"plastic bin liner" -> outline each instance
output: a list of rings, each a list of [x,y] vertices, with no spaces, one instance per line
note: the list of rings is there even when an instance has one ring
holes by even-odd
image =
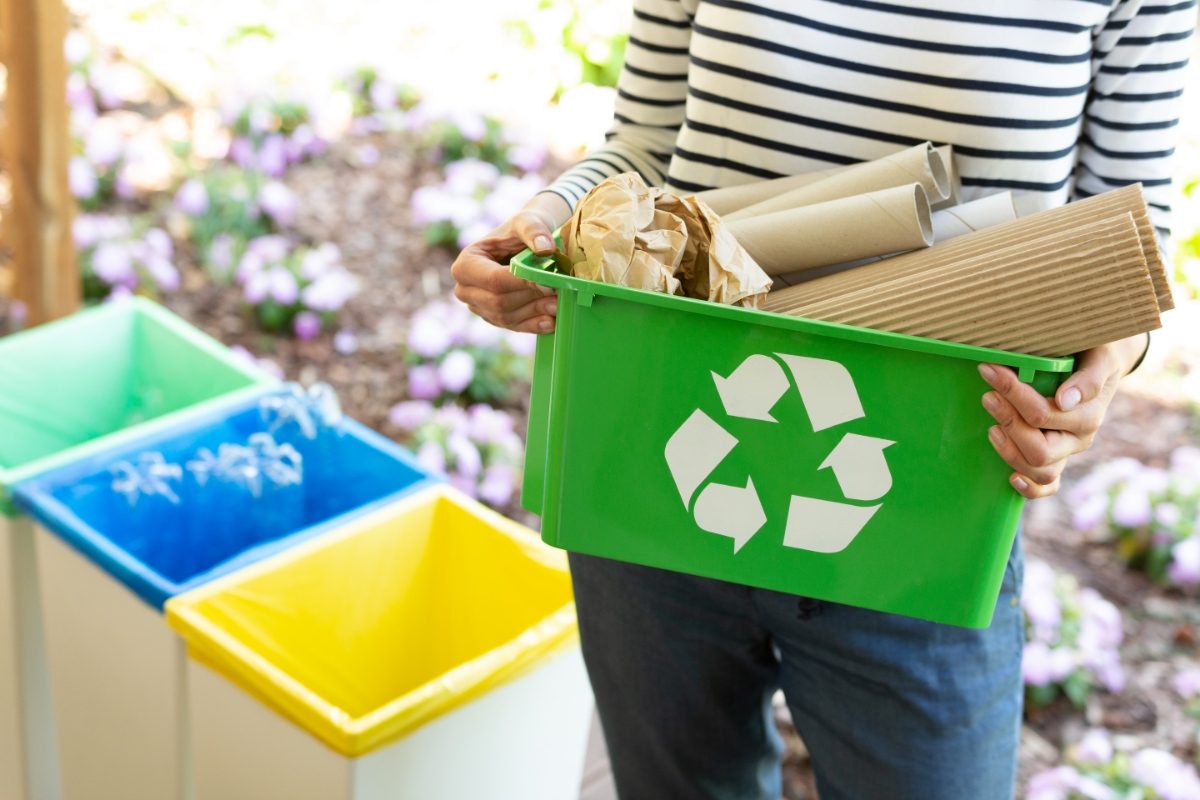
[[[301,455],[302,482],[280,485],[264,478],[255,493],[247,485],[200,474],[186,466],[206,448],[215,452],[224,443],[242,444],[271,427],[260,409],[261,396],[189,421],[187,425],[146,437],[49,472],[18,485],[14,492],[19,504],[51,530],[122,581],[151,605],[160,608],[167,598],[324,530],[341,516],[384,502],[432,480],[405,450],[354,421],[343,418],[338,426],[321,426],[312,440],[292,421],[270,434],[280,446],[291,445]],[[162,481],[170,493],[145,493],[133,497],[116,490],[113,468],[122,463],[138,468],[147,455],[178,466],[179,478]]]
[[[220,672],[343,755],[356,757],[387,743],[534,666],[578,636],[570,580],[563,554],[544,546],[531,531],[488,510],[446,486],[423,490],[349,526],[167,602],[167,621],[187,640],[190,655]]]
[[[118,301],[31,330],[0,339],[0,513],[13,513],[5,488],[47,464],[39,462],[77,446],[243,388],[275,381],[237,359],[223,346],[150,301],[134,298]]]

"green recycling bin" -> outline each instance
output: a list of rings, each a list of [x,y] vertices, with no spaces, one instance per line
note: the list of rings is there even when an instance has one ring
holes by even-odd
[[[1011,366],[1039,391],[1050,395],[1073,368],[1072,358],[1042,358],[799,318],[599,283],[562,274],[552,261],[525,252],[511,262],[515,275],[558,290],[556,331],[538,338],[522,504],[542,517],[543,540],[564,549],[967,627],[988,626],[1024,501],[1007,483],[1009,472],[986,438],[992,421],[979,401],[989,388],[976,371],[981,361]]]
[[[37,586],[32,525],[14,507],[9,489],[24,479],[160,427],[167,426],[224,402],[234,402],[275,379],[237,360],[221,345],[154,303],[137,297],[113,302],[31,330],[0,339],[0,799],[56,800],[60,789]]]

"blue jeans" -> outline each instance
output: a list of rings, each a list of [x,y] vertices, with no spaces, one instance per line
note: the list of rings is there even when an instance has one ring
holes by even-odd
[[[809,750],[821,800],[1012,800],[1022,704],[1021,659],[1023,628],[1018,599],[1023,568],[1019,536],[1008,564],[992,624],[987,630],[964,629],[578,554],[570,555],[583,649],[609,751],[616,784],[621,800],[775,800],[781,796],[781,742],[772,722],[771,699],[782,687],[796,726]]]

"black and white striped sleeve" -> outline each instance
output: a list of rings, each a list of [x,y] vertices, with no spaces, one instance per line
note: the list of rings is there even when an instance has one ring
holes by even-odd
[[[573,208],[586,192],[606,178],[624,172],[635,171],[650,185],[663,186],[678,132],[684,120],[692,17],[679,0],[635,0],[631,29],[622,71],[618,79],[614,122],[607,134],[605,144],[592,152],[561,176],[545,190],[558,194]]]
[[[1193,32],[1196,26],[1196,0],[1119,0],[1102,28],[1094,36],[1092,91],[1085,109],[1074,187],[1074,197],[1085,197],[1138,181],[1143,183],[1156,227],[1163,233],[1169,228],[1172,158],[1179,135],[1179,119]]]

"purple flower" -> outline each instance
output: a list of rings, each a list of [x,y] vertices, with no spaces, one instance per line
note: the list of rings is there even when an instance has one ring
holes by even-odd
[[[474,479],[480,475],[483,467],[482,456],[476,445],[465,436],[454,432],[447,440],[447,450],[454,463],[454,469],[457,473]]]
[[[502,464],[497,464],[488,467],[479,486],[479,497],[488,504],[497,507],[504,507],[511,501],[516,489],[516,473],[510,466]]]
[[[452,345],[452,335],[446,324],[428,309],[423,309],[414,315],[407,337],[407,344],[410,351],[424,358],[431,359],[441,356]]]
[[[305,279],[310,281],[315,280],[338,266],[341,260],[341,254],[339,248],[333,243],[324,243],[317,247],[305,251],[301,257],[301,264],[300,268],[301,274]]]
[[[1132,481],[1119,491],[1113,502],[1112,511],[1112,518],[1115,524],[1125,528],[1136,529],[1149,523],[1153,515],[1153,510],[1148,493],[1142,486]]]
[[[1200,696],[1200,667],[1191,667],[1183,670],[1174,676],[1172,683],[1172,688],[1185,700],[1191,700]]]
[[[230,159],[234,161],[238,166],[244,169],[251,169],[255,164],[255,155],[253,143],[246,137],[239,136],[234,138],[230,144],[228,154]]]
[[[1107,730],[1094,728],[1089,730],[1074,748],[1073,753],[1074,759],[1077,763],[1086,764],[1106,765],[1113,758],[1113,746]]]
[[[153,254],[145,263],[146,267],[159,289],[168,292],[172,292],[178,290],[180,286],[180,275],[175,266],[166,258]]]
[[[72,195],[78,199],[83,200],[92,198],[99,188],[98,179],[92,166],[87,159],[81,156],[74,156],[68,164],[68,181]]]
[[[510,350],[517,355],[525,357],[532,357],[535,353],[537,341],[537,336],[533,334],[510,331],[504,331],[502,332]]]
[[[208,192],[202,181],[196,178],[190,178],[182,184],[174,199],[174,205],[179,211],[189,216],[201,216],[207,211],[209,204]]]
[[[408,370],[408,384],[409,394],[413,399],[432,400],[442,393],[442,388],[439,381],[437,368],[432,365],[416,365]]]
[[[455,394],[461,393],[469,386],[474,376],[476,367],[474,358],[467,352],[462,350],[453,350],[446,355],[438,366],[438,376],[445,390]]]
[[[76,249],[81,251],[89,249],[97,243],[101,236],[101,226],[95,215],[87,214],[79,214],[72,220],[72,236]]]
[[[1197,800],[1200,796],[1200,779],[1194,766],[1185,763],[1166,751],[1154,748],[1146,748],[1132,755],[1130,762],[1130,774],[1134,779],[1151,788],[1164,800]]]
[[[497,444],[503,441],[513,433],[514,423],[512,417],[505,412],[494,408],[486,404],[479,403],[471,406],[468,410],[468,432],[472,439],[483,444]]]
[[[143,235],[142,240],[152,253],[166,259],[171,259],[174,254],[172,241],[169,235],[165,231],[160,228],[155,227],[147,230]]]
[[[292,223],[298,204],[294,193],[285,185],[277,181],[268,181],[259,192],[258,202],[267,215],[271,217],[276,226],[283,228],[288,226]]]
[[[1072,527],[1076,530],[1083,532],[1092,530],[1104,520],[1108,507],[1108,497],[1103,494],[1095,494],[1089,496],[1072,509]]]
[[[469,224],[460,231],[457,238],[456,243],[460,249],[464,249],[474,243],[484,238],[490,234],[494,227],[490,222],[484,221],[477,221]]]
[[[434,408],[430,402],[423,400],[412,400],[399,403],[392,407],[389,413],[389,421],[395,426],[406,430],[413,431],[433,418]]]
[[[304,311],[296,315],[293,321],[293,329],[296,336],[303,341],[309,341],[315,339],[321,333],[322,323],[320,317],[312,312]]]
[[[137,283],[137,277],[134,266],[133,256],[127,244],[116,242],[103,242],[96,249],[92,256],[92,268],[96,275],[105,283],[111,285],[124,285],[132,289]]]
[[[267,273],[270,284],[269,294],[279,304],[285,306],[291,306],[297,301],[299,294],[299,287],[295,277],[289,269],[278,265]]]
[[[1025,800],[1067,800],[1077,784],[1080,777],[1079,773],[1072,767],[1063,765],[1033,775],[1030,780]]]
[[[445,186],[451,193],[461,195],[473,195],[481,189],[491,187],[496,184],[500,177],[499,169],[493,164],[478,159],[466,158],[448,164],[444,170]]]
[[[1177,525],[1182,519],[1182,513],[1180,509],[1176,504],[1168,502],[1162,502],[1155,507],[1154,514],[1154,520],[1159,525],[1168,528],[1172,528]]]
[[[477,495],[477,490],[476,479],[472,477],[453,472],[448,477],[450,484],[464,494],[474,499]]]
[[[524,172],[536,172],[545,164],[547,157],[547,149],[544,145],[537,143],[521,143],[510,148],[507,155],[508,161]]]
[[[429,441],[422,444],[418,449],[416,453],[416,457],[419,464],[427,470],[436,473],[444,473],[446,466],[446,460],[444,451],[436,442]]]
[[[1023,651],[1021,668],[1024,684],[1035,686],[1044,686],[1050,684],[1053,680],[1051,665],[1051,653],[1045,642],[1033,641],[1026,644]]]
[[[419,225],[426,225],[442,221],[449,218],[450,196],[441,187],[433,186],[422,186],[413,191],[410,200],[413,221]]]
[[[261,172],[273,178],[278,178],[285,173],[288,163],[287,147],[283,136],[279,134],[271,134],[264,139],[260,147],[258,155],[258,167]]]
[[[72,112],[83,111],[88,118],[94,120],[96,112],[94,97],[84,75],[77,73],[73,73],[68,76],[67,83],[67,102],[72,108]]]
[[[336,351],[343,355],[349,355],[355,353],[359,348],[360,344],[357,335],[348,330],[340,330],[333,336],[333,346]]]
[[[465,109],[456,109],[448,115],[449,120],[454,124],[464,138],[470,141],[480,141],[487,135],[486,123],[482,115],[477,112]]]
[[[305,305],[316,312],[332,312],[340,310],[345,304],[358,290],[358,280],[346,270],[331,270],[303,289],[302,298]]]
[[[275,262],[285,259],[290,249],[290,245],[286,237],[277,234],[257,237],[251,240],[248,244],[246,250],[258,257],[264,262]]]
[[[1200,533],[1192,535],[1176,544],[1171,551],[1171,561],[1167,568],[1167,574],[1169,579],[1178,586],[1191,589],[1200,586]]]

